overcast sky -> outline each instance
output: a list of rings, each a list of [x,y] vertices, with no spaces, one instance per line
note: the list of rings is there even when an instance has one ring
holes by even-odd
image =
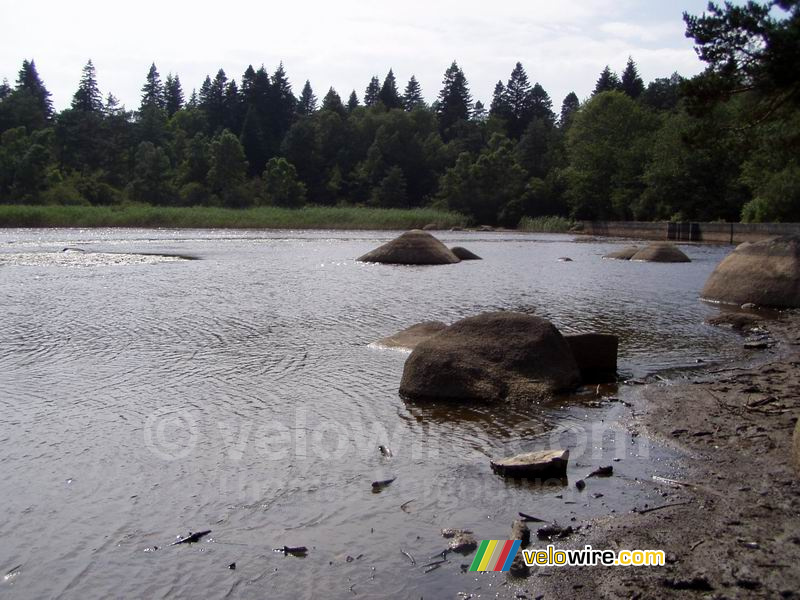
[[[273,2],[144,0],[119,4],[96,0],[75,2],[0,0],[0,75],[13,83],[23,59],[33,58],[58,110],[69,104],[87,59],[93,59],[102,93],[113,92],[129,109],[138,107],[141,87],[150,64],[154,60],[163,78],[169,72],[178,73],[187,95],[220,68],[238,81],[248,64],[265,65],[271,73],[282,60],[297,94],[307,78],[320,99],[331,85],[345,98],[355,88],[360,98],[372,74],[382,79],[390,67],[394,69],[401,91],[410,75],[415,74],[429,102],[439,93],[443,72],[455,58],[464,70],[474,97],[488,104],[496,80],[506,81],[516,61],[522,62],[532,82],[539,81],[551,95],[556,110],[567,93],[574,90],[582,100],[589,95],[602,68],[607,64],[620,73],[629,55],[633,56],[645,81],[677,72],[689,76],[703,69],[685,35],[681,12],[702,13],[706,0],[570,0],[559,2],[539,0],[406,0],[402,1],[360,0]]]

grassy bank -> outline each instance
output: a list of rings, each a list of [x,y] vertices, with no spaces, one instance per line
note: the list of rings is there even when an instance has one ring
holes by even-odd
[[[0,205],[0,227],[152,227],[175,228],[265,228],[288,229],[361,229],[404,230],[418,228],[433,223],[442,228],[466,225],[466,218],[460,214],[429,209],[383,209],[356,207],[329,207],[311,206],[299,209],[289,209],[274,207],[262,207],[238,210],[234,209],[206,207],[181,208],[140,205],[100,206],[69,206],[51,205],[37,206],[15,205]]]
[[[535,217],[537,218],[525,217],[522,218],[518,226],[518,231],[549,233],[566,233],[575,225],[574,221],[558,216]]]

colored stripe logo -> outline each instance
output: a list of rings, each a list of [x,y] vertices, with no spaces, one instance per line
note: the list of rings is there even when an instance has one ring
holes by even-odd
[[[480,545],[473,561],[469,569],[471,571],[485,571],[508,572],[521,544],[520,540],[483,540]]]

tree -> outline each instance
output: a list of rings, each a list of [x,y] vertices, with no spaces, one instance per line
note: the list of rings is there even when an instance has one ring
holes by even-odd
[[[164,91],[156,65],[152,63],[147,75],[145,84],[142,88],[142,94],[140,110],[142,112],[146,109],[151,108],[160,110],[164,108]]]
[[[209,169],[207,178],[210,189],[215,193],[219,194],[227,204],[236,206],[239,202],[230,202],[238,187],[244,182],[247,169],[247,163],[242,145],[234,134],[228,130],[224,131],[212,140],[209,150]]]
[[[473,108],[472,113],[472,117],[473,121],[480,123],[486,120],[487,114],[484,104],[480,101],[476,101]]]
[[[271,83],[271,99],[269,105],[271,132],[271,137],[279,145],[294,121],[297,101],[293,93],[292,88],[281,62],[272,76]]]
[[[249,167],[248,171],[251,176],[258,175],[262,172],[269,157],[267,148],[264,142],[261,120],[257,110],[254,106],[250,106],[247,111],[243,124],[240,140]]]
[[[526,73],[521,63],[517,62],[504,89],[504,104],[508,112],[507,119],[508,135],[513,139],[518,139],[527,126],[532,116],[531,110],[532,106],[531,87]]]
[[[360,104],[357,96],[355,90],[352,90],[347,103],[347,112],[352,113]]]
[[[580,107],[580,103],[578,97],[574,92],[570,92],[563,100],[559,121],[559,124],[562,129],[566,129],[570,124],[574,115]]]
[[[284,158],[272,158],[267,164],[263,176],[265,191],[264,195],[267,204],[284,207],[295,208],[302,206],[305,202],[306,189],[304,185],[298,181],[295,167]]]
[[[466,77],[455,61],[446,70],[443,80],[443,87],[439,94],[436,107],[440,130],[444,138],[449,138],[448,131],[460,121],[469,121],[472,100]]]
[[[772,0],[763,4],[752,1],[739,5],[727,2],[722,6],[710,1],[707,13],[696,17],[684,12],[686,36],[694,39],[698,56],[708,65],[705,72],[687,83],[687,93],[693,100],[693,110],[701,110],[735,95],[750,92],[758,92],[760,100],[752,117],[755,122],[769,116],[785,103],[796,105],[800,100],[800,80],[797,75],[797,66],[800,62],[800,3],[795,0]]]
[[[12,90],[7,79],[8,78],[4,78],[2,82],[0,82],[0,101],[4,100],[11,94]]]
[[[610,91],[618,91],[621,86],[618,76],[614,72],[610,70],[609,66],[606,66],[603,70],[596,84],[593,94],[594,95]]]
[[[72,109],[84,112],[90,112],[103,113],[103,100],[97,84],[95,67],[90,59],[83,68],[81,78],[78,89],[73,97],[72,104]]]
[[[306,80],[297,104],[297,113],[301,116],[309,116],[315,112],[317,108],[317,99],[308,80]]]
[[[388,170],[386,175],[381,181],[379,185],[373,190],[372,201],[373,205],[385,208],[408,208],[408,199],[406,191],[406,181],[401,168],[397,166],[393,166]]]
[[[404,91],[402,101],[404,109],[409,112],[420,106],[424,106],[424,99],[422,95],[421,87],[414,75],[412,75],[409,80]]]
[[[134,201],[156,204],[168,204],[175,200],[176,195],[170,183],[170,165],[169,160],[163,148],[157,147],[151,142],[141,142],[138,147],[135,154],[135,163],[133,177],[127,189],[128,196]]]
[[[32,97],[38,110],[45,121],[49,121],[53,115],[53,110],[52,103],[50,99],[51,95],[44,85],[39,75],[33,60],[29,61],[23,60],[22,68],[19,72],[17,82],[17,91],[25,91]]]
[[[322,105],[322,110],[333,112],[343,117],[347,114],[344,106],[338,93],[331,87],[324,98]]]
[[[177,74],[174,76],[170,73],[167,77],[164,85],[165,105],[168,117],[171,117],[183,107],[184,103],[184,96],[180,80]]]
[[[487,145],[477,158],[473,158],[469,153],[462,153],[457,160],[455,166],[447,170],[441,178],[438,197],[451,209],[471,216],[477,223],[490,224],[501,223],[506,226],[515,226],[522,215],[522,198],[524,191],[525,174],[513,158],[513,143],[501,134],[494,134]]]
[[[638,70],[635,63],[631,57],[629,57],[621,79],[620,90],[633,99],[637,99],[644,91],[644,85],[643,81],[639,75]]]
[[[554,125],[556,117],[552,110],[552,102],[548,94],[541,85],[537,82],[533,87],[530,93],[530,116],[527,123],[532,119],[538,119],[544,122],[550,126]]]
[[[53,114],[52,104],[50,100],[50,94],[44,86],[39,76],[33,61],[24,60],[17,80],[15,89],[11,91],[6,87],[4,92],[5,96],[0,105],[0,133],[8,129],[23,126],[29,131],[45,128],[50,124]]]
[[[640,100],[646,105],[656,110],[664,111],[671,110],[676,108],[682,96],[681,88],[683,84],[684,80],[678,73],[674,73],[668,78],[658,78],[649,83]]]
[[[382,86],[378,95],[378,98],[384,105],[389,110],[402,107],[402,101],[396,85],[396,79],[393,73],[392,69],[390,69],[385,78]]]
[[[512,116],[512,109],[508,102],[505,86],[502,81],[498,81],[494,89],[492,99],[490,106],[490,116],[495,116],[500,118],[507,122]]]
[[[623,93],[614,91],[597,94],[587,102],[575,116],[567,134],[567,150],[570,163],[566,173],[568,184],[567,197],[573,218],[584,219],[629,219],[633,212],[633,204],[640,196],[643,190],[642,176],[647,162],[651,139],[658,122],[647,110]]]
[[[373,76],[370,81],[365,91],[364,100],[364,105],[368,107],[374,106],[378,102],[379,98],[380,90],[380,83],[377,77]]]

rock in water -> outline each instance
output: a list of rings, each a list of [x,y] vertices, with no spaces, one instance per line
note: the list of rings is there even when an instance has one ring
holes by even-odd
[[[474,536],[466,532],[462,531],[455,535],[448,544],[448,549],[458,553],[467,554],[475,550],[478,546],[477,541]]]
[[[548,398],[558,391],[572,389],[580,383],[580,373],[568,343],[551,322],[541,318],[516,312],[490,312],[461,320],[417,345],[405,363],[400,389],[401,395],[409,399],[424,400],[477,401],[528,400]]]
[[[635,261],[670,263],[691,262],[688,256],[685,254],[673,244],[662,242],[658,242],[649,245],[632,256],[630,260]]]
[[[754,243],[742,243],[718,265],[709,277],[701,293],[703,299],[739,305],[751,303],[761,306],[780,308],[800,308],[800,235],[773,238]]]
[[[390,336],[377,341],[376,345],[388,348],[394,348],[412,350],[421,342],[438,333],[448,326],[444,323],[436,321],[419,323]]]
[[[412,230],[401,235],[397,238],[356,259],[362,262],[372,262],[392,264],[423,265],[438,265],[459,263],[460,259],[456,256],[441,242],[429,233],[419,230]]]
[[[519,478],[565,478],[569,455],[569,450],[556,450],[554,451],[541,451],[521,454],[513,457],[497,460],[490,463],[493,471],[499,475],[506,477]]]
[[[577,363],[584,383],[597,383],[610,382],[616,380],[617,366],[617,359],[619,340],[617,336],[609,334],[589,333],[587,334],[578,334],[565,336]]]
[[[603,258],[609,259],[626,260],[630,260],[635,254],[639,252],[640,248],[634,246],[630,246],[620,250],[604,255]]]
[[[482,258],[465,248],[459,246],[455,246],[450,249],[452,253],[456,256],[461,260],[482,260]]]

